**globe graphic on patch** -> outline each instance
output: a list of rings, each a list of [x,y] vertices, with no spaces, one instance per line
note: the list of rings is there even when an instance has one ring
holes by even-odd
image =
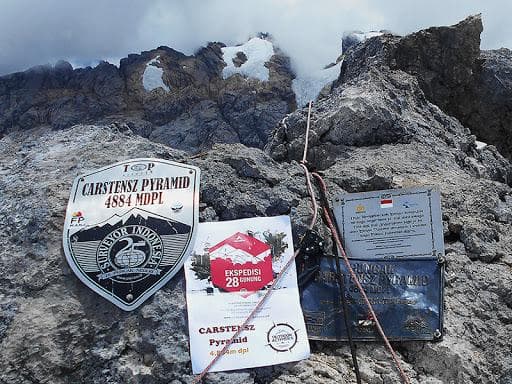
[[[127,242],[127,245],[115,254],[114,259],[115,264],[122,268],[131,268],[139,266],[144,263],[146,257],[145,252],[135,248],[139,247],[143,247],[147,244],[143,241],[135,243],[129,236],[121,240]]]
[[[137,267],[143,263],[145,259],[145,255],[143,251],[135,250],[131,252],[125,252],[121,254],[116,254],[114,262],[119,266],[123,268]]]

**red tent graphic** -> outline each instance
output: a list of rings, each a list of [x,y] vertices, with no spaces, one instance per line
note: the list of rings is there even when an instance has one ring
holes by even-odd
[[[269,245],[253,237],[240,232],[238,232],[209,248],[212,285],[229,292],[246,291],[256,291],[262,288],[273,280],[271,251]]]

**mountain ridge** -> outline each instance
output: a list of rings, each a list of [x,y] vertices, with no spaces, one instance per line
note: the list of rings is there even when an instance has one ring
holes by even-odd
[[[247,80],[239,74],[222,79],[222,69],[226,65],[222,59],[222,44],[211,43],[197,51],[195,55],[188,56],[171,48],[163,47],[137,54],[131,54],[121,60],[119,68],[103,61],[97,67],[73,69],[68,62],[58,62],[54,67],[40,66],[24,71],[0,77],[0,134],[47,125],[55,129],[67,128],[77,123],[102,123],[119,122],[128,124],[132,130],[155,141],[164,142],[193,152],[208,146],[217,141],[230,142],[241,142],[251,146],[262,147],[265,143],[266,137],[282,115],[295,108],[295,97],[291,87],[293,76],[288,59],[278,49],[267,64],[270,76],[268,81]],[[170,93],[158,88],[149,92],[143,89],[142,77],[146,64],[159,55],[161,64],[164,69],[163,81],[171,88]],[[199,123],[203,131],[197,132],[190,127]],[[190,129],[177,129],[177,124]]]
[[[297,78],[286,55],[276,45],[270,60],[263,64],[269,72],[268,81],[234,73],[227,77],[222,74],[227,65],[223,58],[224,43],[212,42],[189,56],[166,46],[121,58],[119,67],[104,61],[93,67],[73,69],[69,62],[59,61],[53,66],[40,66],[0,77],[0,136],[16,130],[48,125],[55,129],[67,128],[77,123],[109,124],[114,123],[127,124],[130,129],[143,137],[194,153],[207,149],[217,142],[237,143],[264,148],[273,129],[286,114],[305,104],[308,97],[325,97],[335,87],[357,75],[363,65],[385,65],[395,69],[401,69],[417,78],[426,97],[448,114],[457,118],[475,134],[480,141],[495,145],[505,157],[512,157],[512,74],[507,70],[512,64],[512,50],[480,51],[480,35],[483,29],[481,15],[474,15],[450,27],[434,27],[402,37],[383,31],[376,33],[353,33],[344,35],[344,51],[336,63],[341,69],[336,81],[336,69],[331,66],[302,78]],[[147,91],[143,85],[144,70],[157,56],[160,60],[155,66],[162,74],[161,87]],[[234,70],[247,62],[233,56]],[[272,42],[270,35],[264,34],[253,39]],[[358,58],[369,58],[374,51],[373,63],[362,63]],[[230,48],[244,55],[243,44]]]

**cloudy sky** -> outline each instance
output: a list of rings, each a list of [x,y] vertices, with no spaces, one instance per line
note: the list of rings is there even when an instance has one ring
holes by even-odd
[[[165,44],[189,55],[208,41],[220,41],[230,44],[240,43],[259,31],[270,32],[281,48],[291,56],[293,65],[299,73],[318,68],[334,60],[341,52],[341,36],[344,31],[357,29],[365,31],[387,29],[399,34],[405,34],[432,25],[451,25],[471,14],[482,13],[484,25],[482,48],[489,49],[504,47],[512,48],[512,27],[509,19],[512,12],[512,1],[448,0],[415,1],[405,0],[260,0],[256,1],[228,0],[86,0],[0,0],[0,75],[29,68],[34,65],[52,63],[59,59],[66,59],[74,65],[95,65],[101,58],[115,63],[122,57]]]

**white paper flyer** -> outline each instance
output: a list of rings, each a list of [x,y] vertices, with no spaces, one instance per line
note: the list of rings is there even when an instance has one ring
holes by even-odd
[[[199,224],[195,245],[190,257],[185,263],[186,289],[192,367],[194,374],[200,373],[223,348],[254,308],[294,253],[289,216],[278,216]],[[278,364],[306,359],[311,354],[299,298],[295,264],[291,265],[262,308],[210,370],[223,371]]]

